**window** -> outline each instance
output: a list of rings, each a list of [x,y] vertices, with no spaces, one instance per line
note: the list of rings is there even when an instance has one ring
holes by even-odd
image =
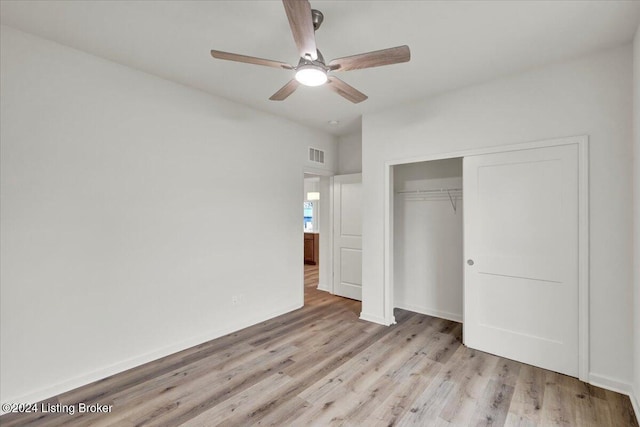
[[[304,212],[304,231],[307,232],[312,232],[313,230],[313,202],[310,202],[306,201],[308,202],[303,202],[304,204],[303,208]]]

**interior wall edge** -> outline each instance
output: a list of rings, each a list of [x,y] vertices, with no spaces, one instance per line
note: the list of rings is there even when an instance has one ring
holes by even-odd
[[[634,272],[632,290],[633,301],[632,305],[633,315],[632,321],[634,326],[633,372],[634,376],[632,392],[630,396],[638,421],[640,418],[640,24],[636,31],[633,42],[633,158],[633,216],[634,220],[633,229],[634,239],[633,246]]]

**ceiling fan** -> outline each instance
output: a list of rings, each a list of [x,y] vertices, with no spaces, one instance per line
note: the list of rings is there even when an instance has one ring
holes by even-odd
[[[294,92],[300,84],[308,86],[319,86],[325,84],[330,89],[353,103],[357,103],[367,100],[367,96],[330,73],[368,68],[410,61],[410,50],[406,45],[334,59],[327,63],[316,46],[315,33],[322,23],[324,18],[321,12],[311,8],[309,1],[305,0],[282,0],[300,57],[299,64],[295,66],[282,62],[215,50],[211,50],[211,54],[214,58],[291,70],[295,71],[295,77],[268,99],[281,102]]]

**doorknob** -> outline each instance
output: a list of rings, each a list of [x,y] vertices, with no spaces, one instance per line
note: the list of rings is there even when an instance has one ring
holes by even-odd
[[[474,261],[472,259],[468,259],[467,262],[467,263],[469,266],[473,266],[474,265]]]

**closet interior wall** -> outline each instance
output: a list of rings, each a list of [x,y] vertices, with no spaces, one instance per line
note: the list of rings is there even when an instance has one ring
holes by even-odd
[[[399,165],[394,167],[394,305],[399,308],[461,322],[463,309],[463,214],[462,191],[462,158],[456,158]]]

